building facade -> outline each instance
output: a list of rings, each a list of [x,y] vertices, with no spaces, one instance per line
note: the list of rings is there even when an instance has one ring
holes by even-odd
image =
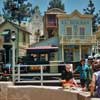
[[[26,52],[26,48],[30,47],[29,46],[29,37],[31,33],[30,33],[24,29],[13,23],[8,21],[6,21],[1,24],[0,25],[0,35],[2,36],[3,40],[4,40],[2,44],[3,44],[3,48],[5,49],[5,63],[11,63],[12,59],[11,61],[12,57],[11,59],[12,55],[12,52],[11,54],[12,49],[12,45],[11,36],[12,31],[14,31],[16,33],[16,37],[15,45],[16,49],[16,58],[24,56]],[[17,36],[19,36],[19,38],[17,37]],[[18,41],[16,40],[18,39]],[[18,34],[20,35],[18,35],[17,34]]]
[[[35,7],[34,10],[34,12],[32,16],[31,20],[29,24],[29,26],[27,30],[29,30],[32,34],[30,37],[30,44],[31,44],[35,43],[39,41],[41,35],[42,37],[43,33],[43,17],[40,12],[39,7]]]
[[[50,60],[50,64],[55,63],[57,64],[62,62],[64,63],[68,63],[79,62],[83,57],[84,59],[91,55],[93,55],[93,49],[96,44],[96,36],[92,31],[92,20],[93,16],[89,15],[82,14],[78,11],[76,10],[71,13],[72,14],[67,14],[62,11],[58,9],[54,8],[47,11],[44,16],[44,33],[46,38],[47,36],[46,40],[44,40],[35,44],[31,45],[31,47],[47,46],[50,45],[57,46],[58,48],[57,52],[51,54],[49,60]],[[57,66],[55,67],[50,67],[52,72],[59,72],[59,67]]]
[[[96,42],[96,46],[94,46],[94,53],[98,53],[97,54],[99,53],[100,55],[100,26],[98,26],[98,31],[96,33],[96,37],[97,41]]]
[[[46,38],[50,38],[55,36],[59,34],[57,34],[58,32],[58,20],[57,15],[58,15],[66,13],[62,10],[57,8],[53,8],[48,10],[47,10],[44,15],[44,33],[46,37]]]
[[[92,49],[94,44],[95,46],[96,42],[96,35],[93,34],[92,29],[92,16],[88,15],[83,15],[79,12],[76,10],[70,14],[58,15],[59,25],[58,23],[59,27],[58,31],[59,37],[59,47],[61,48],[59,54],[61,54],[59,58],[63,61],[66,62],[78,61],[83,58],[87,58],[89,56],[87,55],[92,55]]]

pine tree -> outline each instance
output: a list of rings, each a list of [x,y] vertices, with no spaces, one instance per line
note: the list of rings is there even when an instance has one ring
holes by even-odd
[[[18,21],[18,22],[20,26],[21,21],[22,21],[30,17],[31,15],[31,10],[32,4],[28,2],[26,1],[28,0],[5,0],[3,4],[4,4],[3,13],[5,19],[7,20],[14,21]]]
[[[62,10],[66,9],[64,8],[64,4],[62,4],[61,0],[52,0],[49,2],[49,5],[48,9],[57,8],[61,9]]]
[[[4,4],[3,13],[3,17],[4,15],[5,20],[13,22],[18,22],[19,27],[22,21],[27,21],[25,20],[31,17],[31,11],[32,3],[31,5],[28,1],[27,3],[27,0],[5,0],[3,4]],[[16,52],[16,61],[18,61],[19,53],[19,28],[17,28],[16,41],[16,49],[17,47]]]
[[[87,8],[86,9],[82,9],[84,10],[84,14],[86,14],[93,15],[92,22],[92,24],[93,32],[97,31],[97,25],[100,24],[100,11],[97,13],[95,13],[95,6],[93,2],[91,1],[93,0],[89,0],[89,3]]]

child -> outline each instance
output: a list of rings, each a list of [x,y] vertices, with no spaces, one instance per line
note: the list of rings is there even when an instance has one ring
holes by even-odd
[[[62,76],[62,85],[65,89],[66,88],[69,87],[67,88],[78,86],[73,76],[73,73],[72,73],[70,64],[66,64],[65,69],[64,71],[63,69]]]

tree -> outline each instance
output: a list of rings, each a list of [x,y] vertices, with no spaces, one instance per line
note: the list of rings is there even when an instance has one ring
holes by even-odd
[[[48,9],[57,8],[61,9],[62,10],[66,9],[64,8],[64,4],[62,4],[61,0],[52,0],[49,2],[49,5]]]
[[[93,32],[97,31],[97,25],[100,24],[100,9],[98,13],[95,13],[95,7],[93,2],[91,1],[93,0],[89,0],[89,3],[87,8],[86,9],[82,9],[84,10],[84,14],[94,15],[93,16],[92,21]]]
[[[22,21],[27,21],[27,18],[28,20],[31,16],[31,13],[32,9],[31,8],[32,6],[33,5],[28,2],[26,1],[28,0],[6,0],[2,3],[4,4],[3,13],[4,18],[9,21],[15,22],[16,21],[17,23],[18,21],[19,27]],[[19,53],[19,28],[17,28],[18,31],[16,35],[16,49],[17,47],[16,52],[16,61],[18,61]]]
[[[18,22],[20,26],[21,21],[23,21],[30,17],[31,15],[31,11],[32,3],[31,5],[28,1],[27,3],[27,0],[5,0],[3,4],[4,4],[3,13],[5,19],[7,20],[14,21],[18,21]]]
[[[40,13],[39,6],[35,6],[33,10],[32,11],[33,14],[37,12]]]

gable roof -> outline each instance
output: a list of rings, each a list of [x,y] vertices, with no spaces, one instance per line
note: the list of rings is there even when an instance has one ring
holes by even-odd
[[[75,16],[79,17],[80,18],[92,18],[94,16],[87,14],[81,14],[78,10],[74,10],[71,14],[69,14],[57,15],[58,18],[71,18]]]
[[[6,21],[8,20],[4,21],[4,22],[0,24],[0,27],[6,24],[7,23],[11,24],[12,26],[20,30],[21,31],[23,31],[31,35],[32,33],[29,32],[24,28],[10,21]]]
[[[58,8],[53,8],[48,10],[44,13],[49,14],[59,14],[66,13],[64,11]]]

